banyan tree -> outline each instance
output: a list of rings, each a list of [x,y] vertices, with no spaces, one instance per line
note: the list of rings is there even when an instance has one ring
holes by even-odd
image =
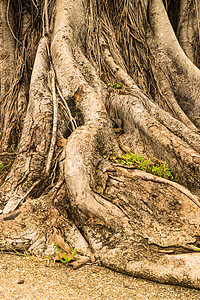
[[[200,42],[200,0],[112,0],[1,0],[0,7],[0,198],[0,250],[13,249],[39,255],[45,255],[54,253],[54,244],[75,247],[82,256],[81,260],[99,260],[101,264],[117,271],[161,282],[200,288],[200,191]]]

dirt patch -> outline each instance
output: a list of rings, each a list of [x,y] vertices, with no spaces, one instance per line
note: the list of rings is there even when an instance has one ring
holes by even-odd
[[[55,299],[59,300],[70,299],[83,299],[87,300],[98,299],[118,299],[122,300],[141,299],[166,299],[200,299],[200,291],[192,289],[175,286],[166,285],[127,276],[96,265],[87,265],[78,270],[74,270],[70,267],[58,263],[54,263],[46,261],[39,262],[27,257],[20,257],[15,255],[5,254],[0,254],[0,274],[1,278],[0,295],[0,300],[13,300],[17,299],[24,300],[42,300]]]

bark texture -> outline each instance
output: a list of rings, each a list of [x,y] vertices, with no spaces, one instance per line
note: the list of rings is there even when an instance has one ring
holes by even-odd
[[[199,91],[200,85],[198,63],[195,57],[199,40],[192,47],[190,43],[199,33],[199,15],[198,0],[195,8],[189,3],[190,10],[186,18],[186,1],[178,1],[179,17],[174,16],[172,2],[153,1],[89,1],[85,0],[29,1],[20,1],[20,9],[15,2],[2,0],[1,4],[0,69],[1,87],[0,118],[1,141],[0,184],[0,250],[15,249],[41,255],[54,253],[54,242],[63,248],[63,239],[67,239],[70,246],[78,249],[83,263],[97,259],[105,266],[128,274],[162,282],[200,288],[200,261],[198,252],[200,244],[200,143],[199,124],[200,112]],[[164,170],[160,177],[153,170],[161,166]],[[14,14],[18,15],[17,20],[14,27]],[[131,161],[131,157],[140,162]],[[14,73],[9,70],[14,66]]]

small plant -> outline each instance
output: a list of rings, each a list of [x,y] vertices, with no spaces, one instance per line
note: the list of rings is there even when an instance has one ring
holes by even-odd
[[[2,172],[5,167],[3,163],[1,161],[0,163],[0,174]]]
[[[108,198],[113,198],[113,195],[111,194],[102,193],[100,189],[97,189],[97,192],[103,196],[103,197]]]
[[[199,119],[200,118],[195,117],[191,119],[193,120],[191,121],[195,124],[194,125],[198,127],[199,125],[199,121],[198,123]]]
[[[112,84],[114,83],[109,83],[108,86],[113,88],[116,89],[121,89],[121,88],[126,86],[122,84],[124,83],[118,83]]]
[[[34,256],[29,254],[26,249],[24,249],[24,253],[18,251],[9,244],[7,244],[9,243],[1,240],[0,239],[0,243],[5,244],[7,247],[8,248],[13,252],[11,253],[14,253],[19,256],[28,257],[32,259],[32,260],[41,261],[46,260],[43,258],[36,257]],[[49,259],[50,257],[51,256],[47,257],[46,255],[46,259]],[[7,252],[6,250],[5,253]],[[1,252],[3,252],[2,250]]]
[[[71,248],[72,253],[67,253],[63,251],[54,243],[55,247],[56,247],[57,251],[55,250],[57,256],[61,263],[62,262],[63,264],[67,264],[72,260],[79,260],[79,258],[75,258],[76,252],[77,254],[77,249],[75,249]]]
[[[125,153],[127,154],[121,156],[115,157],[113,157],[113,160],[119,160],[122,164],[129,165],[133,165],[137,168],[141,170],[164,178],[169,180],[176,181],[177,181],[176,177],[174,177],[170,168],[168,164],[164,162],[158,161],[157,163],[153,163],[150,159],[144,159],[142,155],[136,155],[132,153]]]
[[[15,153],[17,149],[15,149],[11,148],[11,149],[13,153],[11,158],[9,162],[7,162],[9,163],[5,165],[3,162],[0,162],[0,174],[11,166],[13,162],[15,155]]]

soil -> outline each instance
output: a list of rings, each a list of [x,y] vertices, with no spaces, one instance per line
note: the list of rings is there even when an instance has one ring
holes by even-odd
[[[166,299],[164,300],[173,299],[200,299],[200,291],[193,289],[183,287],[166,285],[145,280],[118,273],[97,265],[86,265],[79,269],[74,270],[69,266],[46,260],[41,261],[28,257],[23,257],[11,254],[0,253],[0,274],[1,278],[0,293],[0,300],[43,300],[54,299],[58,300],[71,299],[82,299],[86,300],[99,299],[114,299],[118,300],[145,299]]]

